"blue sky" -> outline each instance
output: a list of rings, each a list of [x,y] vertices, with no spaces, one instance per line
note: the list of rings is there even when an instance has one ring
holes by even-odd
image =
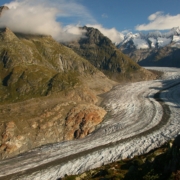
[[[167,14],[169,14],[173,16],[179,14],[180,14],[180,0],[156,0],[158,1],[152,0],[100,0],[81,0],[80,2],[86,7],[97,21],[98,23],[103,25],[104,27],[109,28],[116,27],[117,31],[122,31],[128,29],[132,31],[134,31],[136,26],[139,24],[146,24],[149,22],[148,19],[149,16],[157,12],[162,12],[166,15]]]
[[[27,28],[32,29],[32,32],[36,32],[36,30],[40,33],[44,26],[43,33],[47,34],[49,31],[53,34],[53,38],[59,36],[56,29],[56,31],[48,27],[55,27],[62,32],[62,30],[72,34],[79,35],[78,30],[74,27],[88,25],[97,28],[107,36],[114,42],[123,33],[132,31],[133,32],[144,31],[146,32],[154,30],[168,30],[174,27],[180,26],[180,0],[157,0],[159,1],[151,0],[101,0],[12,0],[14,1],[6,0],[1,0],[2,5],[6,3],[13,10],[11,15],[9,12],[9,18],[5,17],[0,19],[0,26],[8,26],[15,31],[20,31],[22,28],[22,31]],[[16,16],[19,21],[16,22],[12,21],[12,16]],[[52,11],[53,16],[47,13]],[[34,13],[32,16],[31,13]],[[32,12],[32,8],[34,11]],[[38,23],[41,22],[42,24]]]

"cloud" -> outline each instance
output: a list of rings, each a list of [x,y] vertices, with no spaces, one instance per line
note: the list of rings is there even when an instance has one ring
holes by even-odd
[[[146,40],[138,38],[134,38],[136,39],[133,39],[134,44],[136,47],[136,49],[145,49],[149,48],[149,46]]]
[[[156,19],[157,17],[158,19],[158,15],[159,16],[163,13],[159,11],[155,13],[150,15],[148,18],[149,21],[152,21]]]
[[[180,26],[180,14],[174,15],[174,16],[167,14],[166,15],[162,12],[159,12],[159,11],[155,13],[150,15],[148,18],[149,21],[151,21],[147,24],[138,25],[134,28],[139,31],[143,30],[147,31],[145,30],[167,30],[173,28],[171,27],[175,27]]]
[[[106,36],[114,43],[119,43],[123,41],[124,39],[124,34],[118,31],[114,28],[108,29],[103,27],[102,25],[98,24],[90,25],[92,24],[88,24],[85,26],[90,27],[92,27],[98,29],[102,34]]]
[[[65,27],[56,19],[65,18],[75,17],[83,22],[85,18],[88,22],[96,22],[90,14],[89,14],[87,9],[83,6],[79,4],[74,2],[74,0],[58,0],[54,1],[48,0],[16,0],[4,5],[6,5],[11,9],[2,14],[4,15],[0,17],[0,27],[9,27],[12,31],[17,32],[35,34],[39,34],[50,35],[54,38],[59,41],[70,41],[78,38],[84,33],[78,27],[78,25],[71,24]]]

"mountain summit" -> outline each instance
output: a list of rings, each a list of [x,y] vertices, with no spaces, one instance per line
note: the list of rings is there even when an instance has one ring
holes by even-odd
[[[97,68],[107,75],[109,77],[114,80],[120,81],[124,80],[125,81],[135,81],[142,80],[142,76],[144,80],[149,78],[153,75],[152,74],[142,68],[133,61],[127,56],[117,49],[110,39],[105,36],[97,29],[91,27],[87,27],[85,26],[81,28],[86,31],[85,38],[81,38],[80,40],[71,42],[70,43],[66,43],[67,46],[71,48],[77,53],[84,58],[85,58],[92,64]]]
[[[117,46],[121,51],[129,56],[136,62],[143,66],[159,66],[180,67],[180,57],[179,59],[180,51],[180,29],[179,27],[175,27],[170,30],[170,31],[163,33],[162,33],[158,31],[150,32],[147,34],[140,33],[132,34],[134,33],[129,33],[124,37],[124,41],[122,42]]]
[[[130,33],[126,34],[123,41],[117,46],[121,48],[122,49],[127,49],[131,48],[136,49],[141,49],[158,48],[165,47],[165,46],[170,44],[172,43],[176,43],[177,46],[180,46],[180,28],[178,27],[174,27],[170,31],[163,33],[159,32],[161,31],[155,31],[147,33],[149,34],[137,33],[136,34]]]

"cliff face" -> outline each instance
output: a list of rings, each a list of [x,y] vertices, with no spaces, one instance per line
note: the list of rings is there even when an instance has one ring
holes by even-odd
[[[97,68],[103,72],[109,77],[112,79],[119,81],[138,81],[143,79],[144,76],[144,80],[152,78],[153,76],[152,74],[142,68],[133,61],[127,56],[125,55],[113,45],[111,41],[106,37],[98,30],[93,28],[87,27],[83,27],[82,29],[86,30],[85,38],[82,38],[78,41],[77,41],[65,44],[71,48],[77,53],[81,56],[87,59],[92,64]]]

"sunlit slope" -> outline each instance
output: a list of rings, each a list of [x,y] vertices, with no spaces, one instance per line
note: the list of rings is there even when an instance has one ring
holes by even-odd
[[[10,101],[14,101],[20,99],[27,99],[31,97],[48,95],[54,92],[57,92],[75,88],[78,86],[82,86],[82,77],[87,76],[93,77],[97,75],[102,76],[106,79],[108,79],[92,65],[86,60],[81,57],[68,48],[55,41],[51,36],[29,35],[14,33],[8,28],[0,29],[0,78],[1,82],[0,87],[0,91],[1,101],[9,100]]]

